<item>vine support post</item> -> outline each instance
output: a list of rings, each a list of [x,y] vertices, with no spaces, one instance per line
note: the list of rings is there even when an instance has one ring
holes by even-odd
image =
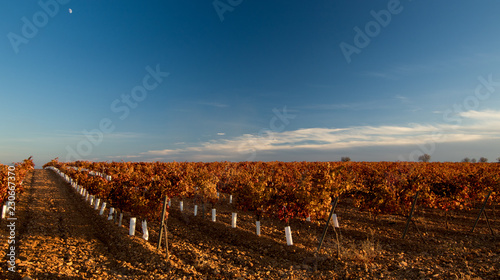
[[[489,228],[492,235],[494,235],[493,231],[491,227],[487,216],[486,215],[485,208],[488,200],[492,192],[492,190],[490,190],[490,191],[486,197],[483,204],[479,214],[478,215],[475,222],[473,227],[471,231],[471,233],[472,233],[477,225],[480,218],[483,213],[485,217]]]
[[[410,222],[414,213],[415,207],[418,197],[419,191],[417,191],[414,198],[412,205],[411,210],[406,223],[405,229],[402,236],[402,239],[404,239],[409,227]]]
[[[168,196],[165,196],[161,218],[161,223],[159,237],[157,247],[158,251],[161,247],[161,245],[163,234],[165,234],[166,249],[167,255],[167,259],[169,256],[168,235],[168,229],[165,217],[168,203]]]
[[[317,253],[320,251],[321,247],[327,232],[328,227],[331,221],[333,214],[338,203],[339,198],[338,195],[332,203],[332,208],[329,215],[327,222],[323,230],[323,231],[319,244],[317,248]]]

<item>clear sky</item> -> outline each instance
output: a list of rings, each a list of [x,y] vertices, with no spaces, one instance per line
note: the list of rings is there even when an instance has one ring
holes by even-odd
[[[493,162],[500,154],[500,1],[468,1],[395,0],[373,1],[259,1],[237,0],[197,1],[94,1],[42,0],[38,2],[1,1],[0,6],[0,162],[6,164],[33,155],[37,166],[57,157],[61,160],[136,161],[241,161],[245,160],[316,161],[338,161],[344,155],[356,161],[382,161],[415,160],[423,153],[431,154],[431,161],[459,161],[465,157],[476,158],[483,156]]]

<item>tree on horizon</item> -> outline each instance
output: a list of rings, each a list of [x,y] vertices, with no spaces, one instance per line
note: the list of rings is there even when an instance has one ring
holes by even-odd
[[[350,157],[342,157],[341,160],[343,162],[347,162],[351,161]]]
[[[419,156],[418,160],[421,162],[429,162],[431,157],[429,154],[425,154],[420,156]]]

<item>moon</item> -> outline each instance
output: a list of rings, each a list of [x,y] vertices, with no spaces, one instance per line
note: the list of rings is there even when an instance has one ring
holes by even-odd
[[[70,15],[72,13],[72,9],[70,7],[69,11]]]

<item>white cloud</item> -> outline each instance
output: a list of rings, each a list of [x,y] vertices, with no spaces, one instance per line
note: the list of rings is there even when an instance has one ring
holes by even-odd
[[[138,155],[128,155],[124,156],[109,156],[106,158],[113,159],[132,159],[139,158],[142,156]],[[95,160],[98,161],[100,160]]]
[[[500,111],[493,111],[471,111],[460,114],[463,118],[469,120],[469,124],[461,126],[443,123],[439,124],[409,124],[405,126],[360,126],[344,128],[306,128],[289,131],[277,132],[268,131],[262,135],[247,134],[229,139],[212,140],[198,145],[184,148],[174,149],[153,150],[141,153],[140,156],[149,160],[153,158],[157,160],[181,160],[192,159],[209,161],[214,160],[246,160],[249,154],[268,153],[289,153],[294,151],[303,150],[319,153],[352,148],[389,146],[394,147],[408,145],[422,145],[430,142],[435,143],[468,142],[496,139],[500,138],[500,128],[497,124],[500,120]]]
[[[500,120],[500,111],[487,110],[483,111],[478,111],[470,110],[472,111],[461,112],[459,115],[465,118],[470,118],[468,119],[487,121],[487,122],[498,121]]]

